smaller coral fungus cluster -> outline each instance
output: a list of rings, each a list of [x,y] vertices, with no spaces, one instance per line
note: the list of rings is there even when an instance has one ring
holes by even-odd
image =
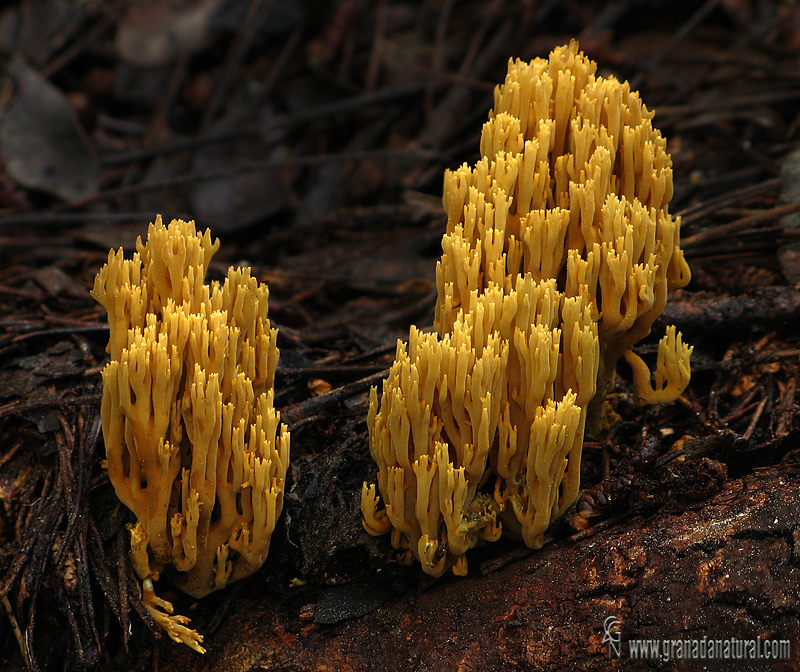
[[[131,532],[131,561],[144,584],[144,602],[154,619],[174,638],[202,652],[202,637],[186,626],[188,618],[172,615],[172,605],[155,596],[152,583],[166,567],[173,567],[173,582],[190,596],[201,597],[258,570],[265,560],[276,521],[282,507],[284,482],[289,460],[289,435],[273,406],[273,383],[278,357],[276,334],[267,317],[268,288],[250,275],[250,268],[230,269],[224,283],[203,284],[207,266],[220,241],[212,243],[209,231],[198,235],[193,222],[173,221],[165,228],[159,216],[149,229],[146,245],[139,240],[132,259],[124,259],[122,249],[109,252],[108,262],[99,272],[91,295],[108,310],[110,329],[108,349],[112,359],[103,372],[102,418],[109,477],[119,498],[138,518]]]
[[[584,430],[597,435],[605,424],[605,396],[621,356],[632,366],[636,396],[645,403],[667,402],[678,397],[689,383],[691,351],[671,327],[661,341],[653,385],[649,368],[631,349],[649,333],[671,290],[688,284],[690,273],[679,246],[680,221],[667,212],[672,193],[672,169],[664,138],[651,124],[652,115],[626,82],[595,76],[596,66],[572,44],[553,50],[548,60],[510,61],[505,83],[495,89],[495,106],[481,136],[481,160],[444,175],[444,205],[448,220],[437,274],[436,334],[425,335],[412,328],[408,348],[402,342],[380,398],[373,389],[369,413],[370,450],[379,468],[378,484],[385,507],[381,511],[374,486],[363,486],[362,505],[366,529],[375,535],[392,530],[392,546],[421,561],[424,571],[439,576],[448,568],[459,574],[466,571],[465,551],[481,539],[496,540],[502,527],[534,549],[542,545],[546,528],[577,498]]]

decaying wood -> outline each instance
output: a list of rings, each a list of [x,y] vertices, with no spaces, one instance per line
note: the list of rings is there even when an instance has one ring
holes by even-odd
[[[615,615],[621,625],[622,657],[627,658],[626,642],[632,638],[663,639],[710,638],[789,639],[795,648],[800,640],[800,532],[797,527],[800,497],[800,464],[797,452],[781,464],[726,483],[717,495],[686,510],[677,500],[653,517],[632,519],[577,543],[559,542],[488,575],[445,580],[388,600],[372,613],[335,625],[314,624],[314,605],[299,587],[294,607],[243,592],[219,632],[208,638],[209,652],[203,659],[186,650],[174,651],[163,669],[169,672],[220,670],[247,672],[254,670],[534,670],[541,671],[615,669],[603,640],[604,619]],[[796,670],[798,651],[790,661],[755,662],[717,663],[683,661],[679,669]],[[386,585],[373,578],[335,596],[342,604],[386,591]],[[652,669],[647,663],[623,660],[618,669]]]
[[[794,286],[759,287],[736,296],[708,296],[692,295],[691,300],[684,301],[679,298],[667,304],[664,311],[655,324],[654,331],[661,333],[666,325],[675,324],[683,333],[710,336],[723,334],[735,338],[746,338],[756,333],[779,329],[795,329],[800,322],[800,291]]]

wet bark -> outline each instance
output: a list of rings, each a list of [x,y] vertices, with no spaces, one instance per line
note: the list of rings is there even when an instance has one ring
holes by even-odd
[[[218,632],[207,639],[208,652],[203,658],[189,651],[172,649],[163,669],[174,672],[226,669],[232,672],[259,670],[538,670],[653,669],[652,662],[628,660],[630,638],[671,639],[704,638],[789,639],[793,650],[789,661],[670,661],[656,669],[797,670],[800,641],[800,466],[795,453],[780,464],[725,483],[715,497],[687,508],[675,501],[651,517],[637,517],[577,542],[561,541],[482,577],[475,564],[469,577],[420,586],[390,599],[371,613],[330,626],[314,623],[313,615],[331,595],[316,604],[303,604],[302,588],[294,610],[280,605],[278,599],[251,598],[244,592]],[[370,578],[336,595],[346,611],[347,601],[379,596],[386,584]],[[621,660],[609,660],[608,646],[603,642],[605,619],[616,616],[621,632]]]

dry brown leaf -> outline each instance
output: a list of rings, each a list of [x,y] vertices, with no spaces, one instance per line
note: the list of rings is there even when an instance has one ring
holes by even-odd
[[[142,0],[132,4],[120,23],[116,38],[116,50],[120,58],[134,65],[148,67],[165,65],[181,55],[188,55],[202,48],[208,36],[210,18],[222,0]]]
[[[99,170],[69,101],[63,93],[18,57],[10,66],[9,72],[16,85],[16,99],[0,116],[0,150],[10,175],[14,181],[26,187],[45,191],[65,200],[72,200],[88,197],[97,191],[99,180]]]

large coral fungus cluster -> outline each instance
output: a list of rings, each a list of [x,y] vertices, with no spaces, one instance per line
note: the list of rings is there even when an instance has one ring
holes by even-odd
[[[669,291],[687,284],[691,275],[679,245],[680,221],[669,214],[667,207],[673,191],[671,162],[664,139],[651,123],[653,116],[627,82],[595,76],[596,64],[584,56],[575,42],[552,51],[549,60],[511,61],[505,83],[495,89],[495,107],[481,133],[481,158],[474,168],[466,165],[445,175],[444,204],[448,219],[442,258],[437,268],[438,298],[435,325],[440,334],[448,331],[459,308],[469,312],[472,291],[482,292],[492,281],[509,289],[519,274],[530,274],[534,280],[553,278],[569,297],[586,291],[597,309],[601,357],[598,373],[598,403],[591,422],[596,430],[604,396],[619,357],[635,358],[630,347],[649,334],[653,323],[663,310]],[[688,382],[677,362],[688,362],[688,350],[674,337],[664,341],[664,363],[657,372],[663,384],[682,391]],[[653,397],[651,387],[636,380],[636,393],[647,402]]]
[[[651,124],[653,116],[626,82],[596,76],[596,66],[572,44],[553,50],[548,60],[510,61],[506,81],[495,89],[495,105],[481,134],[481,160],[445,174],[443,201],[448,220],[437,275],[436,335],[422,336],[413,329],[408,351],[402,343],[380,399],[373,391],[369,421],[371,452],[379,467],[379,486],[386,508],[379,511],[376,490],[365,485],[362,500],[366,529],[377,534],[393,528],[392,545],[420,559],[426,572],[438,575],[451,566],[458,574],[466,571],[465,550],[481,539],[497,538],[500,519],[506,530],[536,549],[551,521],[564,512],[577,496],[584,430],[599,433],[605,422],[605,395],[621,356],[632,365],[636,397],[647,403],[677,399],[688,383],[690,350],[671,327],[661,342],[654,376],[631,347],[647,335],[664,307],[669,291],[688,284],[690,273],[679,246],[679,221],[667,212],[673,189],[671,162],[663,137]]]
[[[144,602],[154,619],[174,638],[202,652],[202,637],[186,626],[187,618],[172,615],[172,605],[154,595],[152,583],[166,567],[171,567],[173,582],[191,596],[201,597],[257,570],[264,562],[283,499],[283,489],[289,456],[289,435],[273,406],[273,383],[278,357],[276,334],[267,317],[268,288],[250,275],[250,268],[230,269],[224,283],[203,284],[206,268],[220,241],[212,243],[209,231],[198,235],[193,222],[173,221],[166,228],[159,218],[150,226],[146,245],[139,240],[132,259],[124,259],[122,249],[110,252],[107,264],[99,272],[91,295],[108,310],[110,330],[108,349],[112,359],[103,372],[102,418],[109,477],[120,500],[136,515],[137,521],[131,532],[131,561],[144,584]]]

